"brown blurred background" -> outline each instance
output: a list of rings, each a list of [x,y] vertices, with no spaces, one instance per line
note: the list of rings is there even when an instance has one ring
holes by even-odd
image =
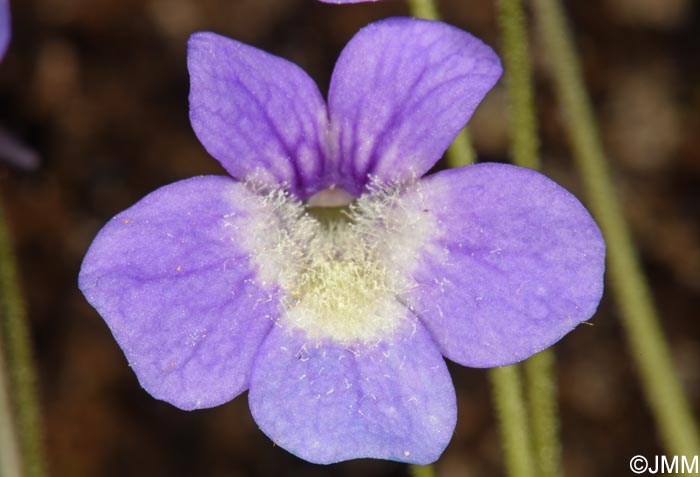
[[[141,389],[105,325],[76,288],[80,262],[94,235],[107,220],[159,186],[198,174],[224,172],[199,144],[188,123],[186,41],[191,31],[213,30],[290,59],[308,71],[325,93],[337,54],[356,30],[374,19],[408,13],[404,2],[389,0],[375,4],[332,6],[309,0],[13,0],[13,40],[0,70],[0,125],[40,153],[41,164],[31,172],[0,162],[0,188],[11,220],[36,351],[49,463],[54,476],[406,476],[404,464],[367,460],[322,467],[306,463],[275,447],[257,428],[250,415],[245,395],[214,409],[186,413],[154,399]],[[700,408],[700,128],[700,21],[697,3],[692,0],[595,0],[566,3],[616,182],[672,346],[673,356],[697,414]],[[557,345],[565,470],[568,477],[629,475],[628,461],[635,454],[663,454],[621,328],[609,288],[592,326],[581,326]],[[440,476],[498,476],[504,473],[486,371],[451,366],[459,400],[459,420],[454,438],[436,467]],[[546,74],[542,49],[533,44],[545,172],[586,201],[565,140],[560,115]],[[507,161],[507,106],[502,83],[483,102],[470,125],[480,160]],[[445,19],[500,48],[491,0],[443,0],[438,3]]]

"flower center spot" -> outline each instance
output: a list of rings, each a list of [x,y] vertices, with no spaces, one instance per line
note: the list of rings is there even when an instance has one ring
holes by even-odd
[[[287,306],[287,317],[296,326],[305,330],[310,337],[321,339],[328,337],[340,342],[347,343],[375,338],[391,331],[395,325],[395,300],[386,271],[378,261],[368,257],[337,257],[343,253],[338,251],[335,257],[327,257],[313,260],[314,264],[300,273],[298,281],[292,285]]]
[[[253,238],[256,242],[254,257],[260,268],[259,282],[279,284],[282,294],[280,324],[302,329],[309,339],[321,340],[328,339],[347,345],[380,340],[394,331],[407,316],[407,312],[396,298],[411,286],[409,262],[413,262],[425,231],[430,227],[410,219],[421,216],[401,202],[403,190],[397,187],[371,191],[342,207],[317,207],[299,201],[285,192],[278,190],[257,195],[261,200],[255,215],[259,230],[255,231]]]

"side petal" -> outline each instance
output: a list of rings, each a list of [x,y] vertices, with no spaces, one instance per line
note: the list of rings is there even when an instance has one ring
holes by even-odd
[[[188,67],[190,75],[190,120],[195,133],[208,152],[219,161],[233,177],[242,180],[251,178],[261,183],[273,186],[282,184],[303,200],[323,187],[317,183],[324,172],[324,148],[327,125],[327,115],[325,103],[315,83],[297,66],[285,60],[239,42],[208,32],[191,35],[188,45]]]
[[[456,420],[456,399],[451,379],[439,351],[421,324],[413,320],[403,334],[392,341],[349,348],[330,342],[309,342],[298,332],[275,327],[261,348],[252,373],[249,400],[252,413],[260,428],[278,445],[309,462],[325,464],[362,457],[378,458],[424,464],[436,461],[452,437]]]
[[[422,180],[415,200],[421,200],[422,208],[435,219],[436,236],[426,246],[419,264],[413,274],[418,286],[406,297],[407,304],[420,316],[446,357],[461,364],[474,367],[489,367],[510,364],[524,359],[553,344],[580,323],[593,315],[601,298],[603,287],[605,245],[599,229],[587,211],[573,195],[543,175],[531,170],[508,165],[486,163],[442,172]]]
[[[490,48],[473,36],[446,23],[406,18],[391,18],[370,24],[355,35],[345,48],[336,64],[329,91],[329,108],[332,130],[337,136],[341,176],[352,177],[360,187],[366,184],[370,173],[385,182],[421,176],[435,164],[459,131],[466,123],[479,103],[501,75],[500,60]]]
[[[271,327],[277,310],[276,300],[272,292],[254,284],[256,271],[244,246],[246,225],[251,219],[246,211],[253,208],[255,197],[240,184],[226,177],[206,176],[182,181],[157,190],[111,220],[98,234],[84,259],[79,279],[80,289],[107,323],[143,387],[152,395],[183,409],[191,409],[215,406],[232,399],[247,388],[252,361],[259,345]]]

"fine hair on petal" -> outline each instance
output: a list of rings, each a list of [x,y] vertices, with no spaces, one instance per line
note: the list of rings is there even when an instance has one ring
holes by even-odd
[[[251,248],[259,268],[259,280],[263,285],[277,283],[283,297],[279,325],[303,330],[310,340],[330,339],[346,345],[375,342],[392,333],[407,319],[415,319],[400,301],[400,296],[415,286],[410,274],[418,259],[421,248],[435,229],[431,216],[423,213],[420,203],[420,183],[416,180],[393,184],[370,180],[365,192],[330,220],[320,220],[309,205],[299,200],[282,187],[270,189],[247,183],[259,199],[252,218]]]

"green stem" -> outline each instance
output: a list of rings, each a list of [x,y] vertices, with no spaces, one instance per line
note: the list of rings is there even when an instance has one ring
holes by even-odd
[[[533,475],[532,461],[527,431],[527,422],[520,387],[519,369],[516,364],[507,368],[494,369],[490,371],[491,378],[494,385],[494,399],[500,424],[504,450],[510,475],[515,475],[527,477]],[[476,155],[470,140],[466,126],[457,136],[446,152],[447,164],[450,168],[465,166],[476,162]],[[438,21],[439,15],[432,0],[407,0],[414,16]],[[425,470],[429,474],[419,473],[425,471],[417,466],[412,466],[412,471],[415,476],[432,476],[433,469]],[[518,392],[503,391],[505,389]]]
[[[611,180],[589,99],[586,92],[562,7],[556,0],[534,0],[533,5],[541,39],[547,50],[551,71],[577,165],[582,174],[592,212],[599,224],[606,239],[608,250],[608,276],[620,308],[623,323],[634,359],[641,375],[641,380],[664,444],[669,454],[691,456],[700,454],[700,438],[691,410],[672,362],[669,348],[661,329],[648,284],[643,274]]]
[[[528,431],[527,416],[523,398],[519,365],[506,366],[489,370],[492,384],[494,400],[499,421],[501,438],[505,456],[507,475],[511,477],[534,477],[535,475]]]
[[[561,475],[561,446],[559,440],[559,428],[557,394],[557,388],[555,378],[555,357],[552,349],[547,349],[528,359],[524,364],[527,387],[527,400],[529,405],[533,444],[537,471],[537,475],[541,477],[555,477]]]
[[[409,9],[411,13],[414,17],[427,19],[430,20],[439,20],[440,17],[436,6],[433,0],[407,0],[409,5]]]
[[[15,426],[16,426],[12,410],[9,381],[5,371],[4,350],[2,344],[2,327],[0,327],[0,476],[7,477],[19,477],[22,475],[21,468],[21,462],[18,438]]]
[[[476,155],[470,140],[467,128],[465,127],[458,134],[446,152],[447,163],[449,168],[459,167],[472,164],[476,161]],[[411,14],[415,17],[431,20],[439,20],[440,16],[434,1],[432,0],[407,0]]]
[[[456,137],[446,152],[448,167],[458,167],[475,163],[475,154],[465,126]],[[437,8],[433,0],[407,0],[411,14],[415,17],[431,20],[439,20],[440,18]],[[425,466],[411,465],[410,468],[411,475],[415,477],[434,477],[435,473],[432,466]]]
[[[498,10],[498,18],[502,42],[504,73],[510,109],[510,122],[509,127],[511,139],[511,149],[514,163],[520,166],[535,169],[539,167],[537,124],[533,97],[532,74],[528,50],[528,41],[522,4],[520,0],[499,0],[497,4]]]
[[[452,143],[448,148],[446,152],[447,165],[451,168],[459,167],[472,164],[476,162],[476,155],[471,143],[467,127],[466,127],[461,130]]]
[[[534,102],[531,65],[528,49],[528,39],[522,2],[518,0],[498,0],[498,20],[502,39],[505,80],[510,107],[510,120],[511,148],[514,164],[534,169],[539,169],[537,123]],[[558,433],[559,425],[558,420],[556,382],[554,376],[555,358],[552,350],[546,350],[528,359],[524,364],[527,397],[537,475],[543,477],[554,477],[561,474],[560,463],[560,446]]]
[[[410,465],[410,475],[413,477],[435,477],[435,474],[433,466],[429,465],[422,466],[418,465]]]
[[[14,411],[17,429],[18,447],[20,451],[21,467],[26,477],[38,477],[45,474],[39,416],[35,390],[35,376],[24,307],[19,289],[14,256],[3,210],[0,203],[0,314],[2,331],[0,333],[0,351],[5,353],[3,357],[8,367],[6,388],[9,392],[10,400],[9,405]]]

